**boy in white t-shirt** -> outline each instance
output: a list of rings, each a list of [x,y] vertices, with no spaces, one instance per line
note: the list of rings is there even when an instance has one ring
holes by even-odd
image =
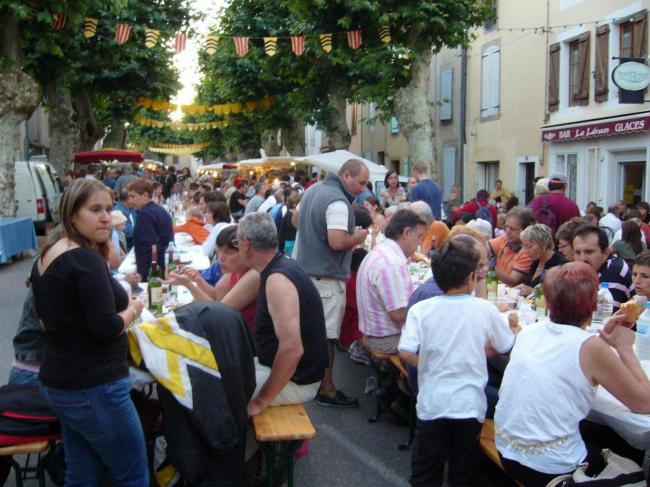
[[[514,344],[514,335],[493,304],[485,300],[471,296],[476,284],[479,253],[472,238],[455,238],[446,242],[432,260],[432,270],[436,282],[444,294],[418,303],[409,310],[398,347],[402,359],[410,365],[418,367],[417,432],[412,457],[411,486],[442,485],[445,459],[449,458],[449,480],[452,485],[474,485],[479,457],[479,437],[487,406],[484,390],[488,379],[486,349],[506,354]]]

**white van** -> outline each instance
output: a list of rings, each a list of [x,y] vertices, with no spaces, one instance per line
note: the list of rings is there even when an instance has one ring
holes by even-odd
[[[18,161],[15,164],[15,184],[16,216],[33,218],[32,219],[37,230],[44,230],[47,223],[59,223],[59,205],[63,188],[62,184],[53,167],[48,162]]]

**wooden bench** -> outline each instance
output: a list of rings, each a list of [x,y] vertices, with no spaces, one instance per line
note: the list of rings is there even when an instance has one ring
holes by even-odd
[[[304,440],[313,439],[316,435],[316,431],[303,405],[297,403],[296,405],[274,406],[265,408],[260,414],[253,417],[256,438],[262,450],[265,454],[267,462],[267,485],[271,487],[273,483],[273,468],[276,457],[284,458],[287,462],[287,469],[288,473],[287,482],[288,487],[293,487],[294,456]],[[279,442],[284,448],[278,452],[273,446],[273,442]]]
[[[505,472],[498,454],[495,443],[495,433],[494,420],[490,419],[485,419],[480,436],[480,447],[482,451],[488,458],[491,461],[503,471]],[[519,486],[524,487],[521,483],[515,481]]]
[[[49,457],[53,452],[54,440],[45,440],[18,445],[14,445],[0,448],[0,456],[28,455],[22,467],[14,458],[11,458],[11,464],[15,472],[16,487],[23,487],[23,480],[38,480],[40,487],[46,487],[45,472],[45,464]],[[30,455],[37,454],[37,462],[35,466],[29,466]]]

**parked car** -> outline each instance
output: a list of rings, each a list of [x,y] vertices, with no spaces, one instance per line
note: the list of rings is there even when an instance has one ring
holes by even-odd
[[[62,183],[55,170],[49,163],[42,161],[16,161],[15,166],[15,198],[17,207],[16,216],[32,218],[36,229],[39,233],[43,232],[48,224],[55,224],[59,222],[59,205],[63,189]]]

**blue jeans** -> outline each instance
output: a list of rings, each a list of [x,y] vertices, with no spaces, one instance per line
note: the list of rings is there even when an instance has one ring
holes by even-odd
[[[128,377],[83,390],[70,391],[51,388],[41,385],[41,390],[49,405],[61,422],[63,441],[66,458],[65,486],[98,486],[101,479],[104,464],[108,469],[113,485],[124,487],[128,486],[141,487],[149,485],[148,463],[142,426],[130,396],[131,381]]]

